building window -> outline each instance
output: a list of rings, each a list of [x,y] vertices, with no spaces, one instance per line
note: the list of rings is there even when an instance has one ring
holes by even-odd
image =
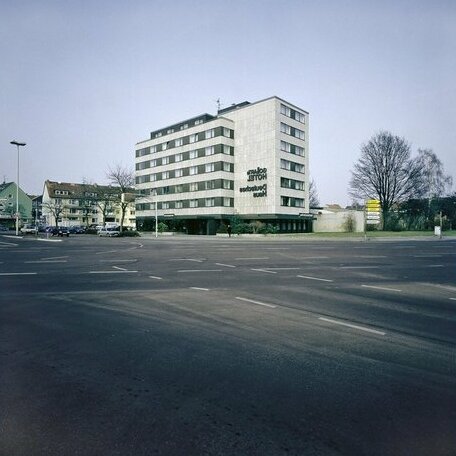
[[[286,196],[281,196],[281,206],[285,206],[289,207],[291,204],[291,198]]]
[[[181,153],[177,154],[175,156],[175,162],[179,162],[183,160],[183,154]]]
[[[211,130],[206,130],[205,133],[205,139],[209,139],[214,137],[215,135],[215,130],[213,129],[209,129]]]
[[[194,191],[198,191],[198,184],[197,182],[193,182],[189,184],[189,191],[193,192]]]
[[[182,193],[183,191],[183,186],[182,184],[178,184],[176,185],[175,186],[175,193]]]
[[[192,208],[197,208],[198,206],[198,200],[196,199],[192,199],[194,200],[189,200],[189,207]]]
[[[198,158],[198,151],[196,150],[191,150],[189,153],[189,158],[192,159]]]
[[[304,189],[304,182],[302,181],[295,180],[282,177],[281,178],[281,187],[284,188],[299,190],[303,191]]]
[[[304,206],[304,199],[300,198],[296,198],[285,196],[281,196],[281,206],[303,208]]]
[[[231,167],[230,163],[226,162],[223,162],[223,171],[230,172],[231,172]]]
[[[305,132],[296,128],[295,130],[294,128],[294,136],[299,139],[305,140]]]
[[[162,150],[167,150],[168,148],[168,142],[164,143],[162,145]]]
[[[151,146],[150,149],[150,153],[156,153],[157,151],[157,146]]]
[[[203,119],[197,119],[194,124],[195,126],[203,123],[204,122]]]
[[[165,209],[169,209],[169,202],[162,202],[161,206],[163,206],[160,208]]]
[[[176,201],[175,204],[175,209],[182,209],[183,207],[183,201]]]
[[[210,190],[215,189],[215,180],[209,180],[211,181],[206,181],[205,184],[205,188],[206,190]]]
[[[281,145],[281,149],[282,151],[290,153],[291,151],[291,144],[285,141],[281,141],[280,143]]]
[[[193,166],[189,168],[189,173],[190,175],[194,175],[198,174],[198,166]]]
[[[215,149],[214,146],[210,146],[205,148],[205,154],[206,156],[213,155],[215,153]]]
[[[194,143],[198,141],[198,134],[196,133],[197,134],[193,134],[189,136],[189,143]]]
[[[281,104],[281,114],[282,114],[288,117],[291,117],[291,109],[287,106],[283,104]]]
[[[205,206],[207,207],[211,207],[215,206],[215,198],[206,198],[205,201]]]
[[[157,165],[157,161],[158,160],[154,159],[150,161],[150,166],[152,167],[156,167]]]
[[[183,145],[183,138],[179,138],[175,140],[175,147],[178,147]]]
[[[231,147],[227,145],[223,145],[223,153],[229,155],[231,155]]]
[[[165,165],[169,164],[170,160],[170,158],[168,155],[167,157],[163,157],[162,160],[162,165]]]
[[[288,125],[282,122],[281,121],[280,128],[281,128],[281,132],[286,134],[291,135],[291,127]]]
[[[304,124],[305,122],[305,115],[302,113],[295,111],[295,120],[297,120],[299,122]]]
[[[205,171],[206,173],[213,172],[215,170],[215,166],[214,163],[209,163],[205,164]]]
[[[281,158],[280,163],[280,167],[283,169],[300,173],[304,173],[304,165],[286,160]]]
[[[223,136],[230,138],[229,137],[231,136],[230,131],[230,129],[225,127],[223,129]]]
[[[150,181],[152,182],[157,180],[158,179],[157,175],[158,177],[158,173],[154,174],[151,174],[150,177]]]
[[[175,172],[175,177],[182,177],[183,175],[183,169],[176,169]]]
[[[231,185],[229,180],[224,179],[223,182],[223,188],[226,189],[231,189]]]
[[[170,178],[170,173],[169,171],[165,171],[163,172],[162,173],[162,180],[165,180]]]
[[[231,205],[231,198],[225,197],[223,199],[223,206],[228,207],[232,206]]]
[[[305,153],[305,152],[304,148],[299,146],[295,146],[295,153],[296,155],[304,157]]]
[[[170,187],[168,186],[164,186],[162,189],[162,194],[169,194],[170,192]]]

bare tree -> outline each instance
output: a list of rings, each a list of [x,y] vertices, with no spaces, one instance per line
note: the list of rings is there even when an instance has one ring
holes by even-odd
[[[60,198],[56,198],[55,200],[47,202],[42,204],[42,208],[44,208],[47,212],[51,214],[55,221],[55,226],[58,228],[59,219],[62,214],[66,209],[66,208],[67,207],[62,204],[62,200]]]
[[[432,150],[433,149],[418,149],[418,157],[424,176],[425,187],[426,196],[429,202],[434,198],[444,197],[450,190],[453,182],[452,177],[444,174],[444,168],[442,162]]]
[[[317,207],[320,205],[317,188],[316,184],[313,178],[310,179],[309,188],[309,206],[312,207]]]
[[[380,200],[384,221],[384,229],[388,227],[388,220],[391,210],[395,204],[413,198],[418,198],[422,196],[425,189],[422,169],[420,161],[411,159],[410,146],[405,139],[394,135],[386,131],[381,131],[361,146],[361,157],[354,166],[349,188],[350,195],[356,199],[365,198],[375,198]]]
[[[121,196],[129,193],[133,193],[135,189],[133,189],[135,181],[134,175],[134,171],[129,168],[124,166],[120,164],[116,164],[113,168],[109,168],[107,173],[107,177],[110,183],[115,186],[119,187],[121,194],[117,196],[116,202],[120,207],[121,211],[120,230],[121,232],[123,229],[123,225],[127,208],[131,203],[129,199]]]

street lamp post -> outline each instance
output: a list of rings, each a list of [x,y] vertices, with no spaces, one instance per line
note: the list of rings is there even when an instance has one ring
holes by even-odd
[[[14,140],[9,143],[17,146],[17,172],[16,193],[16,236],[18,236],[19,232],[19,154],[19,148],[22,146],[26,146],[26,143],[20,142]]]

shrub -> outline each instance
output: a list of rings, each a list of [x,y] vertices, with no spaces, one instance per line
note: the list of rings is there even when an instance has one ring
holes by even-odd
[[[356,221],[354,215],[351,213],[349,213],[345,218],[345,220],[343,224],[343,228],[345,232],[347,232],[351,233],[355,231],[356,227]]]
[[[135,237],[139,236],[139,235],[138,231],[134,230],[123,230],[119,235],[119,236],[124,237]]]
[[[158,232],[162,233],[169,230],[168,225],[166,223],[162,222],[161,221],[158,225]]]

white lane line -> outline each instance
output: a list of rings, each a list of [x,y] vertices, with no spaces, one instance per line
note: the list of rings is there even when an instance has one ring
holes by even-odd
[[[113,266],[114,269],[121,271],[127,271],[127,269],[125,268],[120,267],[116,266]]]
[[[249,299],[240,297],[235,297],[235,299],[242,301],[251,303],[267,307],[272,308],[276,308],[277,306],[265,303],[262,302]]]
[[[271,274],[276,274],[276,272],[265,269],[255,268],[250,269],[253,271],[268,273]]]
[[[265,250],[290,250],[290,248],[274,247],[268,247],[270,248],[265,248]]]
[[[393,288],[385,287],[376,286],[366,285],[361,285],[361,287],[373,289],[380,290],[389,291],[402,292],[402,290]]]
[[[149,278],[157,280],[163,280],[162,277],[154,276],[149,276]]]
[[[169,259],[168,261],[189,261],[196,262],[200,263],[204,261],[204,259],[200,259],[184,258],[177,258],[173,259]]]
[[[38,273],[36,272],[13,272],[9,273],[0,273],[0,276],[13,276],[30,275],[35,275]]]
[[[40,238],[35,239],[38,241],[47,242],[62,242],[62,239],[54,239]]]
[[[56,260],[68,258],[68,256],[59,256],[57,257],[51,257],[41,258],[41,260]]]
[[[414,258],[437,258],[443,256],[439,254],[422,254],[420,255],[413,255]]]
[[[343,269],[376,269],[380,267],[378,266],[341,266],[338,268]]]
[[[266,257],[258,257],[252,258],[238,257],[240,258],[235,258],[235,260],[266,260],[270,258]]]
[[[328,279],[320,278],[309,276],[297,275],[297,277],[312,280],[314,280],[328,282],[333,282],[333,280]]]
[[[270,268],[263,268],[266,270],[279,270],[277,271],[284,270],[298,270],[301,268],[297,267],[272,267]]]
[[[327,259],[330,257],[326,256],[309,256],[311,257],[306,257],[302,258],[305,262],[305,260],[320,259]]]
[[[0,242],[0,247],[9,247],[18,246],[18,244],[14,243],[4,242]]]
[[[357,325],[347,323],[330,319],[323,317],[319,317],[318,319],[322,321],[351,328],[356,329],[367,332],[384,336],[387,333]]]
[[[23,236],[7,235],[3,235],[4,238],[20,239],[23,239]]]
[[[185,273],[202,272],[219,272],[223,270],[219,269],[203,269],[199,270],[195,269],[190,269],[192,270],[179,270],[176,272],[181,273]]]
[[[99,262],[112,263],[121,263],[119,264],[128,263],[136,262],[139,260],[135,259],[127,259],[123,260],[109,259],[101,259],[103,260],[99,260]]]
[[[90,271],[87,273],[92,274],[111,274],[128,273],[136,273],[139,271],[127,270],[110,270],[108,271]]]
[[[188,287],[191,289],[205,291],[209,291],[209,289],[208,288],[196,287]]]
[[[30,264],[41,264],[46,263],[44,264],[62,263],[66,263],[69,261],[65,260],[32,260],[30,261],[26,261],[23,263]]]
[[[350,257],[352,258],[357,258],[370,259],[387,258],[387,256],[383,255],[361,255],[357,256]]]
[[[448,299],[456,301],[456,298],[450,298]]]
[[[110,251],[103,251],[94,253],[97,255],[102,254],[114,253],[117,253],[117,250],[112,250]]]
[[[433,265],[428,265],[428,267],[436,268],[439,267],[444,267],[444,265],[440,264],[437,264]]]
[[[232,268],[236,268],[236,266],[234,265],[225,264],[221,263],[215,263],[216,265],[221,266]]]

